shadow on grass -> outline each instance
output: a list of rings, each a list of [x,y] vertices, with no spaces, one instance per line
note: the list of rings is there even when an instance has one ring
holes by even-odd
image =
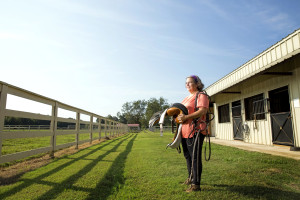
[[[33,179],[20,179],[23,183],[1,194],[0,195],[0,199],[4,199],[18,192],[27,188],[36,183],[48,185],[54,187],[54,189],[52,189],[37,199],[48,199],[55,198],[59,193],[58,191],[64,190],[65,188],[63,184],[67,182],[69,186],[69,182],[73,182],[72,183],[82,176],[86,173],[100,160],[104,157],[111,152],[116,150],[117,147],[121,145],[121,143],[128,139],[129,138],[133,136],[131,135],[125,135],[120,137],[105,143],[105,144],[98,147],[82,155],[77,158],[73,158],[68,162],[65,163]],[[93,162],[80,171],[81,175],[76,175],[76,174],[72,176],[62,183],[58,184],[53,183],[41,180],[56,173],[59,171],[63,170],[68,166],[75,163],[80,160],[83,159],[107,146],[119,141],[120,139],[121,141],[110,150],[108,151]],[[86,151],[85,150],[84,148],[76,153],[77,154],[82,151]],[[61,159],[57,159],[59,160],[53,161],[53,163],[58,161]],[[81,171],[84,169],[85,173]]]
[[[280,200],[285,199],[296,200],[300,199],[300,193],[288,191],[286,191],[276,188],[267,187],[256,185],[258,186],[243,186],[231,185],[215,184],[211,186],[213,186],[216,188],[220,188],[220,190],[225,190],[223,189],[230,191],[234,193],[238,193],[245,196],[246,197],[257,199],[261,199],[261,198],[269,200]],[[211,190],[216,190],[214,189],[208,189]]]
[[[131,139],[127,145],[125,150],[121,153],[120,153],[111,166],[104,177],[97,185],[95,189],[90,193],[88,198],[86,199],[108,199],[106,198],[114,192],[114,191],[119,189],[123,185],[125,181],[124,177],[124,173],[125,163],[128,155],[131,151],[133,144],[134,141],[138,134],[134,134],[136,135]]]
[[[55,198],[66,189],[82,190],[83,191],[91,192],[90,189],[73,186],[74,183],[79,179],[89,172],[104,158],[111,153],[116,151],[121,144],[125,141],[129,139],[133,135],[129,135],[131,136],[124,139],[119,142],[111,149],[107,151],[87,165],[75,174],[66,179],[62,182],[58,184],[57,184],[50,190],[38,198],[36,198],[41,200],[48,199],[53,199]],[[119,156],[115,159],[114,163],[118,162],[118,160]],[[101,191],[102,194],[105,191]],[[132,141],[134,138],[130,140]],[[114,166],[114,165],[115,164],[111,165]]]

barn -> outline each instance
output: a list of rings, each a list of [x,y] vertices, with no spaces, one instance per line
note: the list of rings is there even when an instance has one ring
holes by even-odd
[[[267,145],[281,145],[290,146],[290,150],[299,150],[300,146],[300,101],[299,103],[300,92],[300,28],[258,55],[227,75],[206,88],[207,93],[211,96],[212,110],[215,116],[210,128],[212,133],[217,139],[230,140],[239,140],[247,143],[251,143]]]

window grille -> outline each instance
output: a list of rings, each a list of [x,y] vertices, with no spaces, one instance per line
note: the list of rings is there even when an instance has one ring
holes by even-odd
[[[260,114],[264,114],[268,112],[269,108],[268,110],[268,99],[261,99],[263,100],[258,100],[253,102],[254,112],[253,114],[255,115],[256,113],[256,115]]]
[[[265,113],[269,111],[267,104],[268,106],[268,100],[266,99],[264,99],[263,94],[258,94],[260,95],[253,96],[245,99],[245,108],[246,120],[260,120],[265,119]]]

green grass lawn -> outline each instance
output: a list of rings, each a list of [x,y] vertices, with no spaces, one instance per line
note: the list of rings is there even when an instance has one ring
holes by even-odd
[[[50,136],[47,136],[43,137],[24,138],[10,139],[3,140],[2,149],[2,155],[11,154],[19,152],[31,150],[40,148],[44,147],[48,147],[51,146],[51,138]],[[75,142],[76,140],[76,135],[74,134],[69,134],[67,135],[57,135],[56,138],[56,145],[58,145]],[[87,133],[83,133],[79,134],[79,141],[88,140],[90,139],[90,132],[89,134],[87,130]],[[99,133],[93,133],[93,140],[95,140],[99,138]],[[104,133],[102,133],[102,137],[104,137]]]
[[[157,133],[149,133],[128,134],[101,143],[82,150],[75,154],[56,159],[48,165],[27,173],[22,176],[18,182],[10,185],[0,186],[0,199],[102,199],[228,199],[300,199],[300,161],[258,153],[245,151],[234,148],[212,144],[212,159],[208,162],[203,161],[202,191],[189,194],[183,191],[188,187],[180,184],[187,178],[187,171],[184,157],[175,150],[165,148],[172,138],[171,133],[164,133],[163,138]]]

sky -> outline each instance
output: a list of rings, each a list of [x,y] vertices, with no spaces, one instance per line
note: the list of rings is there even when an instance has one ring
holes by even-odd
[[[187,1],[177,0],[24,0],[0,0],[0,81],[19,87],[61,102],[103,116],[111,115],[116,116],[121,110],[124,103],[139,100],[163,97],[170,103],[181,102],[188,93],[185,87],[185,77],[194,74],[198,75],[207,87],[228,74],[294,31],[300,28],[300,0],[191,0]],[[24,104],[14,100],[12,95],[8,99],[8,106],[24,107]]]

